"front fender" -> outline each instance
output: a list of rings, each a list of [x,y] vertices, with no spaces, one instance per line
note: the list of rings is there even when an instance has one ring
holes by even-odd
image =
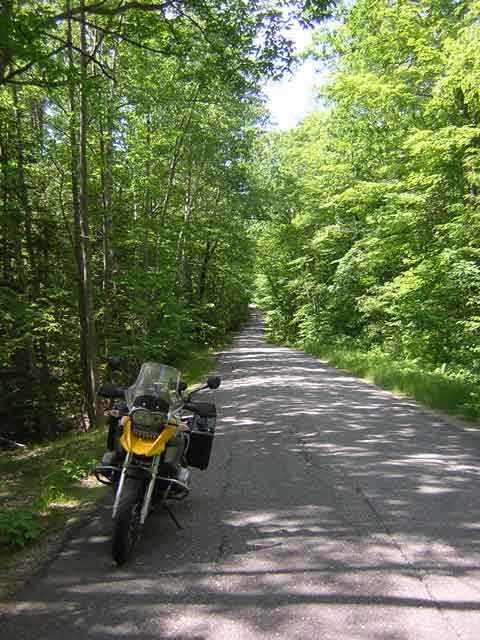
[[[148,481],[150,478],[151,474],[149,469],[146,469],[133,464],[129,464],[126,469],[126,477],[136,478],[136,479]]]

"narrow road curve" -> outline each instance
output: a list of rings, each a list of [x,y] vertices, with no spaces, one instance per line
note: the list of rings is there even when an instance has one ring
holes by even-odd
[[[155,513],[148,522],[140,549],[124,569],[113,568],[110,558],[110,512],[106,507],[69,542],[57,559],[20,594],[0,618],[1,640],[116,640],[173,638],[180,640],[286,638],[290,639],[477,640],[480,636],[480,502],[479,491],[480,441],[416,406],[329,367],[297,351],[265,344],[260,314],[254,313],[250,326],[238,336],[231,348],[220,356],[218,370],[224,381],[217,395],[220,417],[211,465],[207,471],[195,473],[192,497],[173,508],[185,528],[178,532],[165,513]]]

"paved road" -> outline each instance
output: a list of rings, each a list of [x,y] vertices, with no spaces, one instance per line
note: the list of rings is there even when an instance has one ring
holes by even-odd
[[[208,471],[196,473],[193,496],[175,509],[185,528],[179,533],[165,514],[155,514],[148,523],[140,549],[126,568],[114,569],[109,558],[109,513],[106,508],[72,539],[51,566],[17,597],[15,603],[0,619],[1,640],[117,640],[174,638],[178,640],[251,639],[473,640],[480,638],[480,501],[479,492],[480,440],[450,426],[409,402],[401,400],[293,350],[265,345],[258,317],[221,357],[218,368],[224,382],[217,395],[221,416],[212,463]]]

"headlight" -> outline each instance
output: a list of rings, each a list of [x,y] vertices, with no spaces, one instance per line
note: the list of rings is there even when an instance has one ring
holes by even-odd
[[[154,413],[144,409],[136,409],[131,414],[133,433],[140,438],[151,440],[155,440],[163,429],[167,420],[167,414],[163,413]]]
[[[131,418],[134,423],[140,426],[151,427],[159,426],[163,426],[166,421],[166,414],[162,413],[154,413],[144,409],[137,409],[131,413]]]

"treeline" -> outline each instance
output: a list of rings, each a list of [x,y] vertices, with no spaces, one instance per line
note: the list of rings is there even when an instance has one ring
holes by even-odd
[[[253,246],[246,229],[256,205],[245,180],[257,123],[265,116],[259,88],[262,79],[281,73],[290,63],[291,45],[282,28],[294,16],[310,20],[321,2],[180,1],[150,2],[21,1],[5,0],[0,11],[0,302],[1,432],[26,440],[53,436],[60,416],[70,412],[86,415],[86,424],[95,424],[99,363],[109,352],[140,361],[147,359],[174,362],[194,344],[210,345],[222,340],[245,319],[252,280]]]
[[[359,351],[478,385],[469,399],[471,414],[480,414],[480,222],[479,199],[480,175],[480,3],[476,0],[358,0],[338,9],[337,21],[316,32],[311,54],[331,65],[332,79],[322,91],[322,107],[291,133],[277,135],[263,146],[263,173],[269,173],[270,188],[269,221],[261,226],[259,300],[267,310],[268,329],[275,339],[320,347]]]

